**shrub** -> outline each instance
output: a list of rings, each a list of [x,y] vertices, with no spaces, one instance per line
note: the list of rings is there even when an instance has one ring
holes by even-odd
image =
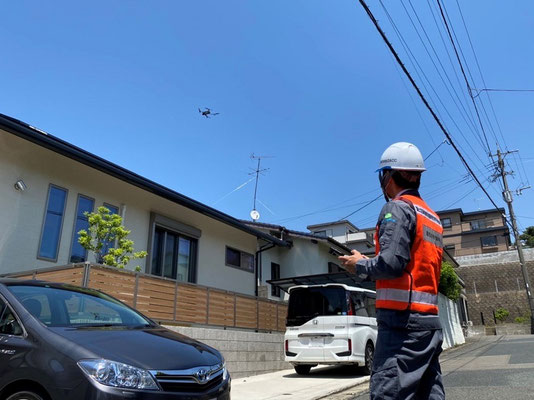
[[[439,288],[439,292],[441,293],[451,300],[456,301],[460,297],[461,291],[461,286],[457,275],[451,263],[445,261],[442,264],[440,280]]]
[[[510,314],[508,310],[502,307],[499,307],[495,312],[495,317],[498,321],[503,322],[508,318],[509,314]]]

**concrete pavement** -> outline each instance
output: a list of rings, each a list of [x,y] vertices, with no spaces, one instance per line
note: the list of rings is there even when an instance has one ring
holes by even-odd
[[[441,358],[441,364],[446,396],[447,400],[525,400],[534,399],[534,335],[510,335],[508,336],[485,336],[469,339],[466,345],[446,351]],[[368,391],[356,396],[344,397],[342,399],[361,400],[369,400]]]
[[[369,381],[369,376],[362,375],[359,369],[348,367],[340,367],[327,366],[313,368],[308,376],[297,375],[294,370],[284,370],[271,373],[236,379],[232,380],[232,400],[314,400],[326,398],[333,394]]]

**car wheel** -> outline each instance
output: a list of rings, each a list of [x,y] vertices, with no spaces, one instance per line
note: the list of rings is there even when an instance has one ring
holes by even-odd
[[[6,400],[44,400],[44,398],[39,394],[35,392],[31,391],[19,391],[9,396]]]
[[[309,374],[312,367],[311,365],[294,365],[294,368],[297,374],[302,375],[307,375]]]
[[[364,370],[365,374],[370,375],[372,370],[374,355],[374,347],[372,343],[368,342],[365,349],[365,361]]]

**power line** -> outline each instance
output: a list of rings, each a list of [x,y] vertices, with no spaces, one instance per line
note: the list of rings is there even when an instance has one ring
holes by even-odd
[[[469,116],[468,113],[448,75],[431,40],[414,7],[411,0],[408,1],[413,12],[434,54],[436,59],[448,82],[448,86],[439,69],[433,59],[427,47],[418,31],[410,14],[404,4],[404,0],[401,0],[401,4],[405,11],[424,48],[436,70],[443,84],[467,125],[471,131],[475,134],[474,129],[476,130],[474,121],[469,120]],[[454,97],[450,89],[454,92],[456,99]],[[481,147],[484,147],[483,142]]]
[[[407,77],[408,78],[421,99],[429,111],[443,133],[460,158],[466,168],[491,202],[497,210],[499,208],[477,177],[457,147],[449,133],[445,128],[436,114],[421,91],[390,42],[378,23],[378,22],[364,0],[358,0],[366,12],[384,41]]]
[[[471,91],[471,87],[467,77],[455,43],[452,36],[451,31],[443,10],[440,0],[436,0],[444,23],[450,40],[454,50],[458,63],[459,63],[461,72],[463,76],[475,110],[480,126],[482,130],[488,151],[488,155],[490,155],[491,151],[485,130],[483,126],[476,102],[472,96]],[[472,79],[472,75],[470,74],[470,75]]]
[[[471,91],[476,93],[474,96],[475,98],[479,96],[482,92],[534,92],[534,89],[507,89],[487,88],[471,88]]]
[[[484,164],[472,146],[470,141],[465,136],[462,129],[458,125],[452,116],[437,92],[413,53],[407,43],[384,4],[382,0],[378,0],[392,26],[412,65],[422,84],[427,93],[427,95],[432,101],[432,97],[416,67],[417,66],[428,83],[429,86],[450,119],[465,141],[472,151],[475,156],[481,164]],[[438,116],[440,120],[443,120],[435,104],[434,103],[435,112]],[[472,158],[468,155],[465,156],[475,165],[477,165]],[[444,122],[441,122],[442,126],[446,128]],[[482,145],[484,147],[483,142]]]

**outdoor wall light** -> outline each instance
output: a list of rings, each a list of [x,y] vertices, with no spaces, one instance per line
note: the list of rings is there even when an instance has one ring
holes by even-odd
[[[27,189],[27,185],[22,181],[24,180],[18,180],[14,185],[15,189],[22,192],[23,191]]]

